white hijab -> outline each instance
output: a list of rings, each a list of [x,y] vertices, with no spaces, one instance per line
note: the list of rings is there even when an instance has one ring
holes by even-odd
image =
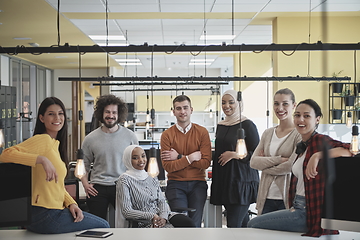
[[[147,172],[144,170],[138,170],[133,167],[132,162],[132,154],[133,150],[137,147],[142,148],[138,145],[129,145],[124,151],[123,155],[123,159],[122,159],[126,168],[127,168],[126,172],[124,174],[128,175],[129,176],[138,180],[144,180],[149,176]]]
[[[225,119],[219,122],[218,124],[228,126],[236,125],[237,124],[241,121],[242,122],[247,119],[244,115],[240,115],[239,102],[237,99],[237,91],[231,89],[224,92],[223,96],[227,94],[231,96],[234,100],[237,107],[234,110],[233,114],[229,116],[225,116]],[[241,111],[243,111],[243,101],[240,102]]]

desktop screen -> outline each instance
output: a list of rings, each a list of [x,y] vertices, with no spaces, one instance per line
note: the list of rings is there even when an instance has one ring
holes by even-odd
[[[10,163],[0,163],[0,227],[19,227],[24,226],[29,224],[31,220],[31,167],[18,164]]]
[[[360,209],[358,206],[357,190],[360,183],[360,180],[358,176],[360,167],[360,157],[341,157],[333,159],[330,174],[332,180],[327,179],[327,184],[329,184],[325,191],[325,199],[322,217],[322,227],[328,229],[334,229],[360,232]]]

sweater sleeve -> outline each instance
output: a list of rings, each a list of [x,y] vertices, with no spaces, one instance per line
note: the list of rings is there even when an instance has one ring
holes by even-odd
[[[37,135],[30,138],[25,141],[14,146],[8,148],[3,151],[0,157],[0,161],[2,162],[11,163],[23,164],[24,165],[35,167],[36,163],[36,160],[39,155],[32,152],[37,152],[37,149],[39,149],[39,146],[46,146],[45,142],[45,138],[38,137],[38,135]]]
[[[281,163],[281,156],[263,156],[265,153],[265,145],[270,144],[269,139],[274,128],[270,128],[265,131],[262,136],[258,146],[256,148],[251,158],[250,163],[250,167],[259,170],[263,171],[263,170],[277,165]]]
[[[209,135],[207,131],[205,130],[206,131],[201,131],[201,136],[200,134],[201,142],[200,149],[201,155],[201,159],[198,161],[196,161],[192,162],[191,166],[201,169],[206,169],[210,166],[212,158],[211,145],[211,143]]]
[[[164,161],[162,159],[163,168],[169,173],[181,170],[189,166],[190,165],[185,156],[184,156],[181,158],[176,160]],[[172,130],[170,127],[169,129],[162,133],[161,138],[160,144],[161,148],[161,151],[166,150],[170,150],[171,148],[171,136],[172,132],[170,131]]]
[[[285,141],[282,149],[286,148],[286,150],[290,149],[294,149],[293,150],[288,160],[279,164],[268,168],[263,170],[265,173],[273,175],[285,175],[291,172],[291,169],[294,162],[297,157],[296,150],[296,144],[301,141],[301,135],[296,131],[292,133],[291,137],[287,138]]]

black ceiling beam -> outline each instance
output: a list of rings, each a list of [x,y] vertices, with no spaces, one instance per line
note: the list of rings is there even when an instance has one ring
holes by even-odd
[[[202,85],[201,81],[220,81],[224,82],[235,81],[350,81],[352,77],[302,77],[298,76],[278,77],[273,76],[273,77],[222,77],[201,77],[203,76],[197,77],[158,77],[156,76],[152,78],[150,77],[98,77],[92,78],[88,77],[83,78],[73,77],[59,77],[59,81],[90,81],[94,82],[111,81],[131,81],[136,82],[140,81],[141,82],[150,81],[148,84],[151,85],[151,81],[173,82],[179,81],[183,81],[183,84],[191,84],[192,81],[197,81]],[[221,84],[221,82],[218,83]]]
[[[148,89],[143,89],[139,88],[131,89],[111,89],[111,92],[117,92],[138,91],[211,91],[211,92],[219,94],[220,88],[214,88],[210,87],[212,88],[176,88],[178,89],[170,88],[166,88]]]
[[[164,85],[174,85],[172,86],[181,85],[227,85],[230,83],[228,82],[180,82],[182,83],[176,82],[149,82],[145,83],[137,82],[127,82],[125,83],[93,83],[93,86],[139,86]]]
[[[165,53],[182,52],[190,52],[196,54],[203,51],[210,52],[229,52],[252,51],[256,52],[269,51],[321,51],[344,50],[360,50],[360,42],[356,43],[323,43],[319,41],[316,43],[284,44],[252,44],[230,45],[224,44],[220,45],[150,45],[146,44],[142,45],[116,46],[101,46],[97,45],[85,46],[71,46],[67,43],[61,47],[57,45],[48,47],[26,47],[22,45],[14,47],[4,47],[0,46],[0,53],[15,55],[21,53],[41,54],[44,53],[100,53],[141,52],[161,52]]]

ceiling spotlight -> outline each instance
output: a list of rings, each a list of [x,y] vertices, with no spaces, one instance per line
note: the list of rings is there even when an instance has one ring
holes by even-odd
[[[41,46],[37,43],[28,43],[30,46],[34,47],[38,47]]]
[[[17,40],[31,40],[31,38],[25,37],[15,37],[12,39]]]

